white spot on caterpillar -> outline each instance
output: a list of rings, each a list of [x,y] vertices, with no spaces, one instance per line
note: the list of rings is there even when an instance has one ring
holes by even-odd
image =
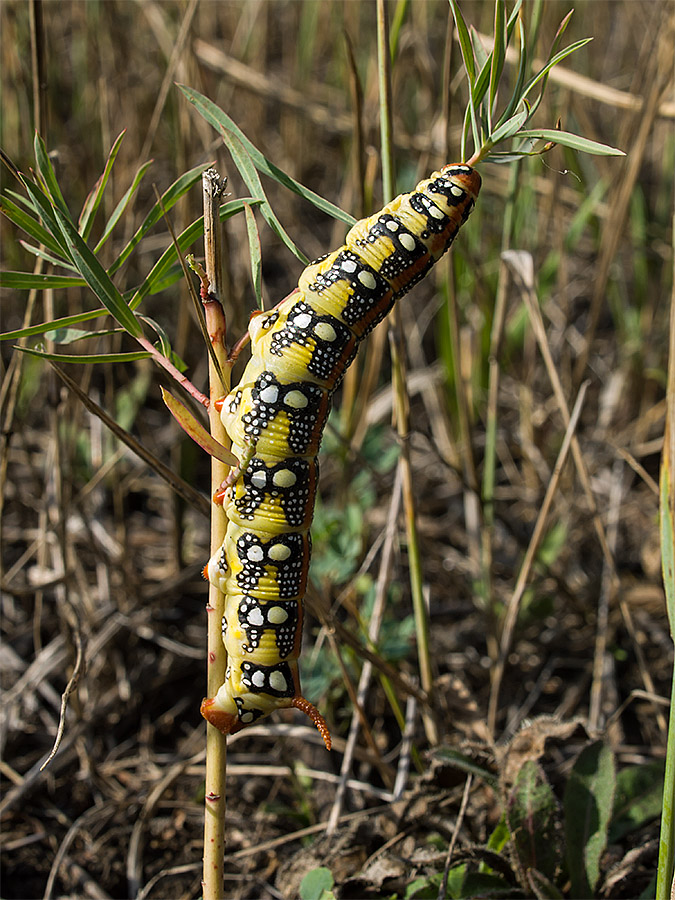
[[[275,487],[284,488],[288,488],[294,485],[297,481],[297,477],[290,469],[281,469],[274,473],[272,480]]]
[[[278,398],[278,387],[275,385],[269,385],[260,392],[260,398],[263,402],[272,404],[276,402]]]
[[[256,487],[260,489],[264,488],[266,486],[267,480],[266,472],[263,470],[258,470],[251,475],[251,483]]]
[[[336,339],[337,335],[333,326],[327,322],[318,322],[315,328],[314,332],[319,339],[331,342]]]
[[[258,562],[262,560],[264,555],[262,547],[255,545],[248,548],[246,553],[246,557],[249,561],[254,562]]]
[[[292,390],[285,395],[284,400],[285,405],[295,409],[300,409],[306,407],[308,404],[308,399],[300,390]]]
[[[254,721],[254,713],[251,711],[242,711],[239,716],[240,720],[243,724],[249,724]]]
[[[278,625],[288,620],[288,614],[284,608],[279,606],[272,606],[269,610],[267,615],[269,624]]]
[[[386,223],[386,228],[392,232],[396,232],[399,228],[399,223],[393,219],[389,219]]]
[[[254,671],[251,677],[251,681],[254,686],[259,687],[264,687],[265,683],[265,677],[263,671]]]
[[[283,674],[279,671],[272,671],[269,679],[270,687],[276,691],[285,692],[287,688],[287,681]]]
[[[400,242],[403,247],[407,250],[411,252],[415,249],[415,242],[414,237],[410,234],[404,233],[400,235]]]
[[[432,217],[437,219],[441,219],[445,217],[445,214],[439,208],[434,205],[429,204],[428,209],[429,212]]]
[[[352,273],[356,271],[357,265],[355,261],[351,259],[344,259],[341,263],[341,267],[344,271],[348,273]]]
[[[247,624],[258,626],[262,626],[264,623],[264,618],[261,611],[259,607],[253,607],[249,612],[246,617]]]
[[[451,192],[453,196],[458,197],[460,197],[464,195],[464,190],[459,187],[455,185],[454,184],[451,188]]]
[[[371,272],[365,271],[361,271],[358,275],[358,279],[363,285],[371,290],[375,288],[376,284],[375,278]]]
[[[307,328],[311,324],[312,318],[308,313],[297,313],[292,320],[292,324],[297,327],[301,329]]]
[[[286,560],[291,555],[291,551],[289,547],[282,543],[277,543],[270,547],[268,554],[271,560],[278,561]]]

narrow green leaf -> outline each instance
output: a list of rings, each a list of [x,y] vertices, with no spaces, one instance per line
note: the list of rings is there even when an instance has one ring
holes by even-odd
[[[70,213],[57,181],[55,173],[47,152],[46,146],[40,135],[36,131],[34,139],[34,146],[37,168],[47,188],[50,197],[54,206],[61,210],[65,216],[70,217]]]
[[[120,268],[140,241],[162,217],[164,213],[169,211],[175,204],[201,177],[203,173],[212,163],[205,163],[194,168],[178,178],[161,196],[161,202],[156,202],[129,242],[108,270],[111,275]]]
[[[516,81],[511,97],[505,109],[499,119],[496,126],[498,128],[505,121],[514,115],[522,99],[522,89],[524,82],[527,69],[527,59],[528,57],[524,29],[521,24],[519,31],[520,42],[519,55],[519,63]]]
[[[96,330],[98,331],[86,331],[81,329],[67,328],[57,328],[43,333],[46,339],[60,345],[66,345],[78,342],[86,339],[99,338],[105,335],[124,333],[123,329],[115,328]]]
[[[238,466],[238,460],[232,453],[212,436],[193,415],[188,408],[162,387],[161,389],[163,401],[179,425],[189,436],[211,456],[229,466]]]
[[[245,203],[245,211],[252,278],[257,307],[263,310],[262,295],[262,278],[261,255],[260,239],[253,211],[249,205]]]
[[[572,53],[589,43],[593,38],[585,38],[577,41],[558,53],[546,63],[542,69],[531,78],[523,88],[521,92],[521,99],[525,98],[536,84],[547,76],[551,69]]]
[[[176,263],[177,258],[175,247],[171,244],[157,262],[141,284],[135,290],[129,304],[131,310],[136,309],[145,297],[166,288],[182,276],[182,269],[178,266],[174,276],[169,277],[170,270]],[[177,243],[181,253],[185,253],[195,240],[203,235],[203,217],[200,217],[183,231],[177,238]],[[225,221],[234,215],[243,211],[245,204],[256,205],[264,202],[256,198],[244,198],[240,200],[231,201],[220,206],[219,215],[221,221]]]
[[[492,127],[492,116],[495,110],[498,88],[505,61],[507,36],[506,32],[505,7],[505,0],[495,0],[494,39],[494,46],[491,56],[489,96],[488,107],[488,120],[490,131]]]
[[[51,274],[39,274],[8,271],[0,272],[0,287],[22,290],[56,288],[63,288],[86,285],[86,282],[80,277]]]
[[[468,77],[470,87],[472,90],[475,80],[475,64],[472,45],[468,29],[465,22],[456,0],[449,0],[454,19],[465,69]]]
[[[326,214],[351,226],[357,221],[349,214],[294,179],[267,159],[252,143],[227,114],[206,97],[195,90],[179,83],[179,88],[202,116],[220,134],[224,130],[238,138],[258,170],[311,203]]]
[[[48,196],[37,185],[20,173],[21,182],[28,194],[36,212],[41,218],[45,227],[51,234],[53,239],[56,243],[58,255],[62,255],[68,259],[72,260],[67,243],[64,238],[55,215],[56,208],[52,204]]]
[[[512,10],[507,23],[507,35],[506,44],[509,45],[512,35],[514,29],[518,19],[523,0],[517,0]]]
[[[48,333],[50,330],[64,328],[108,315],[107,311],[100,307],[99,309],[61,318],[25,328],[0,334],[0,340],[13,340]]]
[[[165,358],[169,359],[172,364],[177,368],[179,372],[183,373],[188,369],[187,365],[177,353],[172,348],[169,337],[165,329],[153,319],[147,316],[139,315],[138,318],[149,326],[158,335],[160,347],[160,351]]]
[[[43,227],[36,219],[17,205],[4,194],[0,199],[0,211],[17,226],[27,234],[50,250],[57,256],[62,255],[62,248],[54,239],[48,230]]]
[[[154,161],[150,160],[139,167],[135,174],[131,184],[118,203],[106,224],[102,235],[95,247],[93,252],[98,253],[110,236],[115,227],[137,190],[146,172]]]
[[[615,786],[615,773],[614,758],[610,749],[599,740],[586,747],[578,757],[568,779],[564,797],[565,831],[568,869],[572,885],[572,897],[593,897],[600,874],[600,859],[607,845],[608,827],[612,812]]]
[[[587,139],[575,134],[554,129],[535,129],[521,131],[518,136],[524,138],[540,139],[553,142],[581,152],[605,156],[625,156],[624,151]]]
[[[114,163],[127,130],[123,130],[116,139],[110,151],[103,171],[84,203],[78,222],[78,229],[85,241],[89,238],[96,213],[101,201]]]
[[[152,357],[150,353],[146,351],[137,351],[112,354],[76,355],[57,354],[49,353],[37,349],[18,346],[15,346],[16,349],[35,357],[57,362],[83,364],[106,363],[119,363],[135,361]]]
[[[42,259],[54,266],[67,269],[77,274],[76,268],[71,264],[39,247],[30,244],[26,241],[20,238],[19,242],[22,247],[30,253],[37,257]]]
[[[521,127],[527,120],[529,116],[529,109],[524,110],[526,111],[517,114],[507,120],[501,125],[488,137],[491,144],[496,145],[503,141],[516,135]]]
[[[105,270],[80,235],[71,220],[63,215],[59,210],[55,209],[55,214],[58,220],[63,235],[75,264],[90,288],[111,314],[134,338],[142,335],[142,330],[139,323]]]
[[[472,24],[470,28],[470,32],[473,54],[478,69],[481,70],[487,66],[489,69],[490,57],[491,55],[485,50],[475,29]]]
[[[309,262],[308,258],[300,251],[285,230],[268,201],[255,166],[244,145],[236,136],[221,128],[221,135],[232,157],[243,180],[253,195],[263,200],[260,209],[261,213],[270,227],[294,255],[305,265]]]

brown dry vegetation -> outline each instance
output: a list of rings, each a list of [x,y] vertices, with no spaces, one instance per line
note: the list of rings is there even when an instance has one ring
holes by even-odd
[[[538,122],[551,128],[560,115],[566,128],[628,151],[625,159],[569,155],[558,149],[521,167],[510,248],[531,253],[550,354],[570,409],[585,378],[589,383],[577,429],[579,463],[570,456],[556,485],[541,547],[527,578],[492,723],[488,717],[496,639],[556,463],[566,428],[515,277],[507,280],[505,332],[501,347],[490,609],[479,601],[478,579],[485,510],[477,499],[486,442],[488,354],[507,189],[507,170],[484,164],[479,206],[445,264],[401,304],[410,371],[411,451],[435,676],[432,709],[440,743],[432,748],[406,688],[416,676],[404,527],[398,509],[394,438],[387,344],[371,343],[340,396],[322,457],[322,502],[315,531],[315,611],[321,610],[358,639],[379,578],[389,592],[378,654],[405,677],[390,690],[410,719],[404,741],[377,669],[363,703],[371,742],[357,738],[344,796],[336,788],[354,707],[344,681],[358,682],[363,656],[310,614],[305,630],[305,690],[331,723],[335,749],[330,755],[299,714],[280,714],[230,742],[227,897],[295,897],[304,872],[324,864],[331,868],[342,897],[402,896],[411,879],[443,869],[450,841],[457,861],[485,843],[500,819],[500,800],[523,759],[537,759],[561,801],[571,764],[589,736],[605,738],[619,768],[663,759],[672,656],[659,567],[656,484],[665,413],[664,386],[672,257],[673,95],[659,41],[669,27],[667,2],[579,3],[566,40],[596,36],[550,85]],[[2,667],[3,897],[192,897],[200,896],[204,722],[198,716],[204,681],[206,517],[177,498],[151,469],[115,440],[43,363],[23,357],[15,370],[11,342],[2,345]],[[71,210],[80,208],[118,132],[127,129],[103,212],[108,216],[142,162],[155,159],[133,209],[137,219],[180,172],[213,158],[235,197],[246,192],[221,143],[173,86],[174,80],[193,86],[225,109],[270,160],[357,217],[380,205],[373,4],[329,2],[131,3],[44,3],[45,77],[41,128]],[[440,0],[408,6],[394,66],[394,132],[400,190],[457,154],[465,87],[457,51],[451,58],[448,143],[442,117],[448,5]],[[69,367],[71,376],[150,451],[207,496],[209,462],[175,428],[159,398],[163,376],[147,361],[121,366]],[[33,163],[29,6],[7,1],[2,6],[2,146],[22,171]],[[658,822],[653,818],[608,847],[597,894],[632,897],[647,888],[655,870]],[[164,324],[198,387],[206,384],[206,355],[180,284],[146,301],[143,311]],[[270,203],[301,248],[311,259],[340,243],[345,230],[268,181]],[[233,337],[244,330],[252,299],[243,220],[227,226],[228,317]],[[265,295],[272,304],[292,290],[301,267],[261,223]],[[93,297],[76,289],[38,296],[31,323],[93,307]],[[120,275],[121,290],[140,282],[170,239],[159,226]],[[54,741],[61,699],[80,652],[86,662],[70,700],[61,748],[44,773],[38,771]],[[2,221],[2,269],[32,270],[34,262]],[[439,752],[457,746],[500,779],[471,781]],[[362,136],[358,140],[344,34],[350,39],[363,89]],[[461,384],[454,383],[447,300],[450,275],[459,323]],[[2,332],[22,326],[28,296],[3,292]],[[541,46],[547,47],[569,5],[545,3]],[[491,31],[492,3],[465,3],[464,16],[482,32]],[[199,190],[171,211],[177,232],[200,214]],[[372,394],[363,397],[366,363],[379,371]],[[88,352],[131,346],[114,337]],[[118,244],[133,231],[130,215],[119,228]],[[342,816],[332,836],[324,834],[331,814]],[[466,414],[465,431],[458,426],[458,394]],[[358,155],[364,165],[365,196],[359,183]]]

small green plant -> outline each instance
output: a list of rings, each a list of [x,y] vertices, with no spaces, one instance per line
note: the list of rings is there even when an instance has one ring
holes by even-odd
[[[446,883],[441,873],[434,873],[410,885],[408,897],[427,897],[432,886],[440,896],[456,899],[474,897],[478,880],[489,878],[491,896],[510,896],[583,899],[595,896],[608,873],[604,855],[608,845],[640,829],[659,815],[663,785],[663,765],[654,763],[630,766],[617,773],[614,755],[603,741],[588,742],[576,759],[563,787],[556,794],[546,774],[541,756],[526,758],[512,771],[509,755],[519,747],[517,737],[500,752],[500,760],[493,765],[500,773],[498,777],[470,754],[441,750],[436,756],[472,776],[481,778],[496,789],[501,800],[502,818],[485,846],[454,852]],[[531,748],[527,735],[564,727],[568,737],[571,726],[547,725],[546,720],[538,720],[524,730],[525,744]],[[437,892],[444,883],[444,892]]]

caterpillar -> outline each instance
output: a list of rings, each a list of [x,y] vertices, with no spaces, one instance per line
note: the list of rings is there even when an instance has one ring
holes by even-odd
[[[302,632],[303,606],[311,552],[310,532],[318,475],[317,455],[333,392],[356,354],[359,343],[387,314],[396,300],[422,279],[447,249],[472,210],[481,185],[480,175],[470,166],[453,163],[420,182],[413,192],[400,195],[376,214],[353,225],[341,248],[311,263],[300,275],[297,289],[273,310],[253,313],[249,327],[252,355],[237,386],[216,404],[240,465],[230,473],[221,493],[228,521],[225,541],[206,566],[206,577],[226,595],[222,629],[227,655],[226,679],[214,697],[202,701],[201,714],[224,734],[233,734],[279,708],[298,707],[312,719],[330,750],[331,736],[323,717],[301,694],[298,666]]]

